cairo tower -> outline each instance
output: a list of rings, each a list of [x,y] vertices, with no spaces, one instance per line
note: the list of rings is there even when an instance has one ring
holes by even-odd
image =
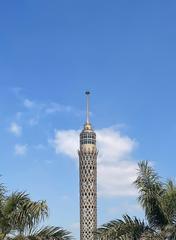
[[[80,143],[79,158],[80,180],[80,240],[95,240],[94,233],[97,227],[97,156],[96,139],[96,135],[92,128],[89,117],[89,98],[90,92],[86,92],[86,101],[87,105],[86,110],[86,122],[84,128],[80,134]]]

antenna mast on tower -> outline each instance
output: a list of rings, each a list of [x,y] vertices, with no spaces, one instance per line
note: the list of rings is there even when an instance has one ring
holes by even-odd
[[[89,109],[90,105],[90,99],[89,95],[90,97],[90,92],[88,91],[85,92],[86,96],[86,124],[89,124],[90,122],[90,113]]]

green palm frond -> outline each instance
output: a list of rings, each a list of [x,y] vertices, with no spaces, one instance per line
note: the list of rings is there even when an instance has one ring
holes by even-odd
[[[6,200],[3,211],[5,215],[9,215],[10,214],[20,206],[22,206],[26,201],[30,201],[29,200],[28,194],[27,194],[24,192],[15,192],[13,193],[9,196],[6,198]]]
[[[38,226],[41,226],[41,222],[48,216],[48,207],[46,201],[32,201],[29,195],[25,192],[14,192],[7,196],[6,194],[6,190],[3,184],[0,184],[0,240],[68,240],[72,239],[72,238],[69,232],[59,227],[47,226],[38,230]]]
[[[0,183],[0,215],[1,217],[1,213],[4,203],[4,202],[6,198],[5,194],[6,194],[7,191],[5,186],[3,185],[5,184]]]
[[[120,236],[120,226],[119,228],[121,221],[122,220],[117,219],[119,220],[113,220],[106,224],[102,225],[102,227],[98,228],[96,234],[98,238],[99,239],[104,240],[108,239],[112,238],[110,239],[115,239],[115,238],[117,234],[117,231]]]
[[[141,236],[140,240],[166,240],[165,236],[160,232],[146,232]],[[167,240],[169,240],[168,238]]]
[[[164,193],[161,201],[163,212],[164,210],[166,217],[167,215],[168,223],[169,224],[176,223],[176,187],[175,183],[171,180],[168,180],[165,185],[165,193]]]
[[[21,217],[24,213],[25,216],[29,216],[27,217],[32,220],[33,223],[34,221],[34,224],[40,222],[38,221],[44,220],[47,216],[48,218],[48,207],[46,203],[46,201],[39,201],[35,202],[30,200],[31,201],[27,201],[22,205],[21,210]]]
[[[29,195],[24,192],[14,192],[7,198],[3,213],[4,213],[4,216],[8,217],[8,220],[11,225],[13,229],[18,229],[23,232],[25,228],[31,228],[37,224],[46,217],[48,216],[48,209],[47,205],[45,201],[41,201],[35,202],[30,200]]]
[[[139,196],[138,198],[139,202],[145,211],[145,214],[150,225],[161,227],[168,223],[167,218],[162,208],[161,200],[163,195],[165,192],[164,186],[160,180],[160,178],[153,168],[151,167],[147,161],[143,161],[138,164],[139,168],[138,172],[138,176],[135,182],[134,182],[139,192]]]
[[[165,227],[162,231],[163,236],[164,234],[165,239],[172,240],[176,240],[176,225],[175,224],[171,224],[166,226]]]
[[[122,240],[131,239],[135,240],[140,239],[140,238],[144,232],[148,232],[152,231],[145,223],[145,222],[138,219],[136,217],[132,218],[130,216],[126,215],[124,215],[123,218],[123,220],[118,219],[110,222],[104,225],[100,228],[97,231],[97,235],[98,239],[103,240]]]
[[[45,227],[40,229],[30,234],[31,235],[26,237],[28,238],[31,239],[42,240],[46,240],[44,239],[51,240],[70,240],[72,238],[70,234],[71,233],[61,228],[52,226],[47,226]]]

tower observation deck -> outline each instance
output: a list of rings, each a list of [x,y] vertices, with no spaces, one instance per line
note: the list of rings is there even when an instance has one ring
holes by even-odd
[[[90,92],[86,92],[86,122],[82,131],[80,134],[80,139],[79,160],[80,182],[80,240],[95,240],[94,233],[97,227],[97,156],[96,139],[96,135],[92,128],[89,117],[89,100]]]

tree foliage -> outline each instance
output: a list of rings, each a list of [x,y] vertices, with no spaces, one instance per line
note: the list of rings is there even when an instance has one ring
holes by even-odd
[[[71,239],[70,233],[67,231],[59,227],[50,226],[46,226],[42,228],[40,227],[42,223],[48,216],[48,207],[46,201],[32,201],[29,195],[25,192],[14,192],[9,195],[7,195],[6,187],[2,184],[0,184],[0,240],[67,240]]]
[[[123,216],[122,220],[118,219],[110,222],[104,225],[97,230],[97,238],[100,240],[176,240],[176,185],[171,179],[166,182],[162,182],[159,176],[152,166],[146,161],[143,161],[138,164],[138,169],[137,178],[134,183],[138,190],[139,195],[138,197],[138,201],[144,211],[147,221],[145,222],[135,217],[133,218],[127,215]]]

